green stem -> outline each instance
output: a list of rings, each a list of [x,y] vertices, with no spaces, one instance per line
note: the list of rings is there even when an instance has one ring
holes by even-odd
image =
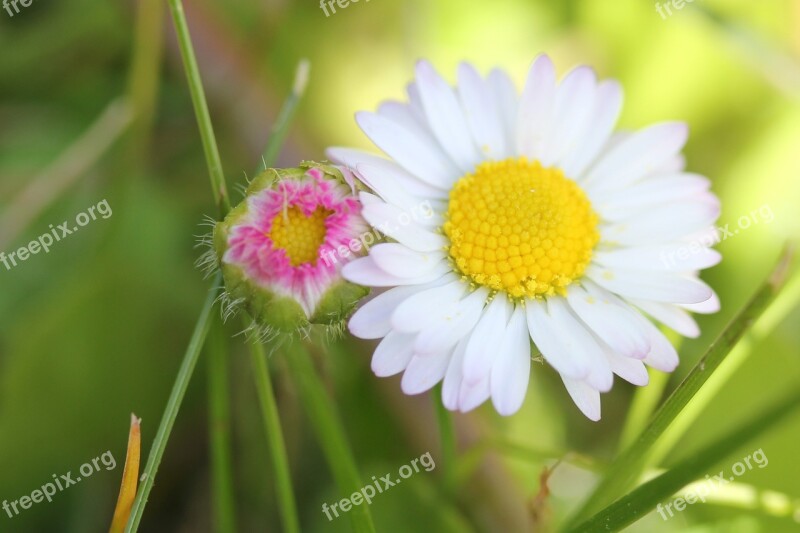
[[[305,90],[309,74],[310,64],[306,59],[299,61],[296,71],[292,91],[284,102],[282,107],[274,124],[262,158],[261,171],[265,170],[274,166],[281,148],[282,147],[291,122],[301,98]]]
[[[207,346],[209,393],[209,427],[212,458],[212,502],[214,507],[215,531],[222,533],[232,533],[237,530],[231,454],[230,413],[228,375],[228,357],[221,318],[215,317],[213,322]]]
[[[789,395],[735,430],[723,436],[659,476],[645,483],[630,493],[621,498],[581,524],[567,530],[571,533],[594,531],[619,531],[646,515],[662,500],[671,496],[693,481],[699,479],[715,465],[748,442],[776,425],[792,413],[800,404],[800,393],[792,391]]]
[[[263,420],[273,467],[281,517],[284,531],[290,533],[300,532],[300,525],[293,490],[288,458],[268,366],[262,343],[250,341],[249,346],[253,368],[253,374],[259,398]],[[272,167],[283,144],[289,125],[307,84],[309,65],[304,59],[298,65],[292,91],[285,101],[274,125],[263,156],[261,170]]]
[[[277,405],[275,399],[270,376],[268,363],[261,343],[253,341],[248,343],[250,351],[254,377],[260,402],[264,426],[269,445],[269,450],[274,472],[277,492],[284,533],[298,533],[300,530],[298,514],[292,486],[291,474],[289,468],[288,456],[285,445]]]
[[[176,32],[198,125],[201,137],[215,202],[222,217],[229,211],[231,206],[221,162],[202,83],[199,72],[183,7],[181,0],[168,0]]]
[[[142,476],[139,490],[125,531],[129,533],[137,531],[151,490],[171,432],[194,369],[209,329],[211,312],[221,281],[221,277],[218,273],[206,299],[192,335],[171,392],[167,405],[158,429]]]
[[[348,498],[353,494],[360,491],[363,487],[353,454],[348,442],[339,414],[335,408],[335,404],[325,391],[325,387],[316,372],[309,353],[301,343],[298,341],[285,346],[285,358],[298,388],[299,394],[322,449],[342,496]],[[354,507],[348,512],[353,529],[357,533],[371,533],[375,531],[368,505],[362,504]]]
[[[456,488],[456,483],[458,467],[458,457],[455,428],[452,414],[447,410],[442,401],[441,390],[441,386],[434,387],[433,399],[439,431],[442,459],[441,459],[445,491],[449,495],[454,495]]]
[[[606,474],[585,502],[570,520],[569,525],[573,526],[618,497],[640,476],[646,465],[654,444],[691,400],[723,361],[746,332],[764,311],[785,283],[789,270],[792,254],[790,250],[784,253],[770,276],[759,288],[743,309],[739,312],[711,345],[701,359],[655,414],[649,424],[635,442],[616,459]]]
[[[670,426],[654,445],[649,456],[648,465],[658,465],[677,444],[685,433],[735,373],[753,353],[753,347],[767,336],[797,306],[800,299],[800,271],[796,271],[781,292],[732,351],[695,397],[675,418]]]

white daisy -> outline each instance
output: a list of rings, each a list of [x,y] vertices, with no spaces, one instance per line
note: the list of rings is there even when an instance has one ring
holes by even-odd
[[[600,419],[600,393],[611,389],[614,374],[640,387],[648,383],[647,365],[669,373],[679,364],[676,350],[644,314],[688,337],[696,337],[700,331],[689,312],[712,313],[720,308],[715,292],[698,278],[698,272],[720,261],[707,236],[721,208],[705,177],[683,171],[682,148],[688,136],[685,123],[660,123],[629,135],[612,134],[622,103],[622,91],[616,80],[598,82],[592,69],[578,66],[557,83],[554,65],[546,55],[534,60],[521,96],[505,73],[495,69],[484,79],[470,64],[460,64],[455,90],[424,60],[416,66],[416,80],[408,86],[409,103],[385,102],[376,113],[360,112],[356,117],[361,129],[390,159],[347,148],[330,148],[329,158],[348,167],[378,195],[362,193],[363,217],[393,240],[370,248],[369,254],[346,265],[342,274],[352,282],[387,289],[358,309],[349,322],[350,332],[363,339],[382,339],[373,356],[372,369],[380,377],[403,372],[402,389],[407,394],[422,393],[443,379],[443,403],[451,410],[469,411],[490,398],[499,414],[509,415],[521,408],[528,385],[533,345],[559,374],[576,405],[590,420]],[[435,210],[417,217],[420,204]]]

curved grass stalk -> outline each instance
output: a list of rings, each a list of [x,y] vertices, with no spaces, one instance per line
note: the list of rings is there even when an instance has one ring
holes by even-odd
[[[133,115],[125,100],[117,99],[110,103],[84,133],[61,153],[55,161],[31,179],[23,190],[7,204],[5,211],[0,218],[0,249],[6,249],[54,200],[97,162],[131,124]]]
[[[656,507],[659,502],[673,495],[683,487],[707,473],[711,473],[710,469],[747,442],[778,424],[800,406],[800,392],[792,391],[786,397],[744,424],[654,479],[647,482],[582,523],[568,529],[571,532],[604,531],[618,531],[640,519]]]
[[[568,523],[568,527],[573,526],[623,494],[642,473],[646,465],[653,446],[728,355],[745,333],[765,310],[786,282],[793,252],[789,249],[783,255],[769,277],[759,288],[743,309],[739,312],[711,345],[692,370],[654,415],[651,421],[637,440],[616,459],[598,485]]]

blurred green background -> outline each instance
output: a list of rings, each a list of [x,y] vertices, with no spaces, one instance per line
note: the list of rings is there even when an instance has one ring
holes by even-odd
[[[110,523],[124,460],[130,412],[142,417],[144,454],[148,450],[209,283],[193,265],[203,215],[214,215],[202,149],[167,7],[158,0],[112,2],[37,0],[12,17],[0,10],[0,251],[10,252],[104,199],[114,211],[11,270],[0,268],[0,499],[14,500],[110,449],[118,468],[101,472],[12,518],[0,511],[0,531],[104,531]],[[724,261],[703,276],[721,295],[723,307],[718,315],[698,317],[704,334],[682,346],[682,364],[669,383],[673,388],[769,271],[785,239],[800,236],[800,1],[697,0],[663,19],[651,0],[531,1],[363,0],[326,17],[315,1],[191,0],[186,9],[229,184],[241,183],[255,168],[299,59],[311,60],[311,80],[279,162],[292,167],[301,159],[321,159],[328,145],[370,146],[353,121],[353,113],[402,96],[417,58],[427,57],[452,81],[458,61],[469,60],[485,72],[494,65],[506,68],[521,88],[530,61],[540,52],[550,53],[561,73],[580,63],[593,65],[601,77],[618,77],[627,92],[621,127],[634,129],[668,118],[687,121],[692,131],[686,151],[689,169],[709,176],[724,205],[720,224],[738,228],[740,218],[760,209],[759,222],[720,243]],[[603,420],[593,424],[579,414],[552,369],[535,364],[526,404],[517,415],[503,420],[488,404],[468,415],[455,415],[461,450],[492,441],[463,484],[455,504],[442,496],[439,469],[418,474],[371,505],[378,531],[524,531],[557,523],[593,483],[593,474],[570,465],[558,466],[550,481],[551,494],[543,506],[536,503],[541,469],[553,462],[536,453],[508,453],[517,443],[530,450],[576,451],[602,463],[613,458],[634,388],[620,381],[603,398]],[[369,372],[369,344],[354,348],[335,343],[316,356],[343,417],[364,479],[382,475],[439,446],[430,396],[403,397],[398,378],[378,380]],[[211,531],[206,363],[203,356],[187,393],[142,524],[142,531]],[[800,312],[793,310],[740,368],[667,458],[668,467],[800,382]],[[249,364],[240,336],[229,342],[236,503],[241,531],[280,531],[269,460]],[[271,359],[304,531],[347,531],[346,517],[329,523],[319,509],[338,495],[278,354]],[[790,510],[779,517],[738,505],[697,504],[667,522],[654,513],[633,526],[632,531],[788,531],[800,529]],[[799,416],[795,415],[724,462],[721,468],[762,447],[770,466],[749,472],[740,481],[800,501]]]

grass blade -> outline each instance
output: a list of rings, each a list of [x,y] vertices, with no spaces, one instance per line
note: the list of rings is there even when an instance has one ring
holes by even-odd
[[[229,387],[228,376],[228,353],[221,318],[214,317],[207,345],[207,350],[209,405],[209,432],[211,455],[211,476],[214,531],[218,533],[232,533],[237,531],[233,473],[232,473]]]
[[[654,415],[650,423],[637,440],[618,457],[593,492],[568,524],[574,525],[624,493],[641,474],[647,462],[650,451],[657,440],[675,419],[731,351],[738,341],[767,307],[785,283],[788,273],[792,255],[791,250],[787,250],[781,257],[768,279],[762,284],[751,299],[726,327],[683,381]]]
[[[693,481],[701,477],[722,460],[744,444],[778,423],[800,406],[800,392],[793,391],[788,396],[764,412],[656,478],[646,483],[598,513],[585,522],[570,530],[574,532],[599,531],[618,531],[643,517],[655,507],[662,499],[668,498]]]
[[[299,395],[333,475],[342,497],[349,497],[363,488],[353,453],[348,443],[340,416],[335,408],[335,404],[326,393],[324,385],[319,378],[306,348],[299,340],[284,347],[285,358],[298,388]],[[353,530],[357,533],[374,533],[374,526],[367,504],[353,506],[349,513]]]
[[[199,71],[190,36],[189,30],[181,0],[168,0],[177,36],[200,134],[211,182],[213,196],[219,212],[222,217],[230,210],[231,206],[218,149]]]
[[[291,123],[298,105],[307,85],[310,67],[309,61],[304,59],[299,62],[295,72],[295,76],[292,91],[284,102],[273,126],[264,152],[262,158],[262,163],[259,172],[273,167],[276,163],[278,155],[283,145]]]
[[[265,431],[269,446],[269,451],[274,471],[276,488],[284,533],[299,533],[300,528],[286,449],[277,406],[274,395],[268,365],[263,346],[259,341],[247,342],[250,350],[254,376],[261,408]]]

